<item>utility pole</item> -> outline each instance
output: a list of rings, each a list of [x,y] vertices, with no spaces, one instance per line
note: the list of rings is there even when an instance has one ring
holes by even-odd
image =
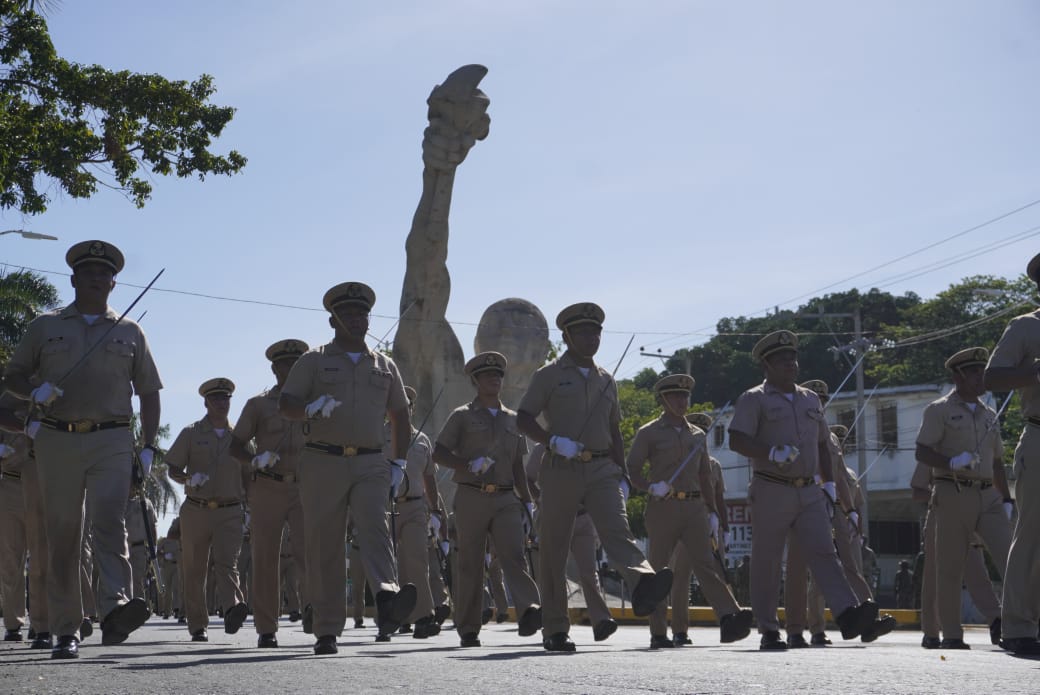
[[[670,355],[662,353],[660,349],[655,353],[646,352],[644,347],[641,346],[639,355],[643,356],[660,358],[665,364],[670,359],[676,358],[680,356],[678,352]],[[685,373],[692,376],[692,359],[688,350],[681,356],[684,358],[685,368]]]

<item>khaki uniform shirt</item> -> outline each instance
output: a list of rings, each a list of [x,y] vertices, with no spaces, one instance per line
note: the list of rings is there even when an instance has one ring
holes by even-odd
[[[765,382],[741,394],[729,427],[730,432],[741,432],[767,446],[794,445],[801,451],[798,457],[790,466],[783,469],[767,458],[751,458],[753,469],[787,477],[811,477],[818,472],[818,443],[828,441],[830,434],[818,396],[814,392],[797,385],[793,394],[785,394],[772,385]],[[787,395],[793,396],[792,400],[788,400]]]
[[[492,458],[496,462],[481,476],[474,475],[467,470],[454,470],[453,479],[456,483],[492,483],[498,485],[514,485],[513,464],[527,453],[526,439],[518,429],[516,412],[502,406],[495,416],[488,409],[475,401],[453,410],[439,433],[436,442],[467,461],[483,456]]]
[[[427,435],[413,429],[411,436],[414,440],[407,453],[406,460],[407,465],[405,470],[407,483],[400,488],[402,496],[413,497],[419,497],[423,496],[425,489],[424,475],[434,475],[436,471],[436,465],[433,460],[433,447]],[[392,430],[389,421],[384,426],[384,452],[388,458],[393,456]]]
[[[387,411],[407,410],[408,402],[397,366],[389,357],[371,350],[362,353],[357,364],[334,341],[301,355],[294,365],[281,391],[310,403],[322,395],[328,394],[342,403],[328,417],[306,421],[304,430],[307,441],[375,449],[383,448],[384,423]]]
[[[917,444],[928,447],[945,457],[951,458],[963,452],[974,453],[978,448],[979,462],[977,468],[957,470],[956,476],[967,479],[992,479],[994,461],[1001,461],[1003,448],[995,411],[979,402],[973,413],[965,401],[958,396],[955,389],[948,394],[930,403],[925,409],[917,438]],[[939,475],[951,475],[951,471],[944,470]]]
[[[128,499],[125,513],[127,537],[130,544],[147,542],[146,522],[141,509],[141,500],[137,497]],[[151,525],[153,537],[155,532],[156,520],[154,509],[150,501],[146,501],[148,517],[147,523]]]
[[[702,467],[710,466],[705,433],[699,428],[688,423],[678,428],[666,421],[663,415],[657,419],[641,427],[636,434],[625,462],[633,482],[639,489],[647,489],[650,482],[668,481],[691,452],[695,452],[671,484],[676,491],[700,491],[699,476]],[[643,467],[649,461],[649,471],[644,475]]]
[[[169,467],[182,471],[189,479],[196,473],[203,473],[209,476],[209,480],[199,488],[186,487],[187,494],[200,499],[234,500],[243,498],[250,474],[249,464],[241,464],[230,455],[231,431],[227,431],[219,438],[208,420],[204,418],[182,430],[168,451],[164,459]]]
[[[157,556],[163,563],[175,563],[179,561],[180,547],[180,542],[176,539],[172,539],[167,537],[160,541],[157,550]]]
[[[1011,368],[1022,367],[1033,363],[1040,358],[1040,309],[1031,313],[1017,317],[1010,322],[990,356],[987,368]],[[1021,400],[1023,417],[1040,417],[1040,380],[1031,385],[1017,388]]]
[[[586,379],[568,353],[536,371],[518,409],[536,417],[543,412],[551,435],[566,437],[584,444],[585,449],[600,451],[608,450],[612,443],[611,431],[620,421],[617,386],[610,374],[600,367],[591,368]]]
[[[280,390],[276,385],[270,390],[247,400],[240,417],[235,425],[233,434],[239,441],[247,443],[253,440],[257,452],[270,451],[279,455],[277,463],[265,471],[282,475],[297,473],[300,453],[305,442],[303,433],[304,423],[290,421],[281,416],[278,409]]]
[[[103,342],[61,384],[57,383],[119,319],[112,309],[89,325],[73,304],[57,312],[41,316],[31,322],[25,335],[17,347],[6,370],[6,375],[33,378],[34,383],[50,382],[61,387],[65,393],[45,409],[48,416],[67,421],[86,419],[102,422],[129,419],[132,413],[131,396],[153,393],[161,389],[162,385],[143,332],[135,322],[125,319],[103,338]]]
[[[913,489],[928,491],[932,487],[932,467],[923,463],[917,462],[909,486]]]
[[[712,485],[712,489],[711,493],[713,497],[718,494],[724,494],[725,490],[724,474],[720,462],[715,458],[709,455],[710,475]]]

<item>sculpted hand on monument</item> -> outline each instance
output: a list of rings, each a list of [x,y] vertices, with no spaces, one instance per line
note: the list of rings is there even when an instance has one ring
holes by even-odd
[[[455,70],[442,84],[435,87],[427,101],[429,108],[429,124],[424,133],[423,146],[423,161],[426,166],[436,171],[452,171],[462,162],[476,141],[484,139],[489,134],[490,118],[486,113],[490,102],[487,96],[477,86],[488,70],[482,66],[470,65]]]

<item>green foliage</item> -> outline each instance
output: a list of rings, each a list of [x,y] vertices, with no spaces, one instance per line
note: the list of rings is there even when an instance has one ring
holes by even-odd
[[[57,306],[59,298],[57,289],[44,277],[28,271],[16,271],[6,273],[0,272],[0,363],[6,362],[31,321],[40,314]]]
[[[627,513],[630,527],[635,538],[646,538],[648,534],[645,523],[645,515],[647,500],[646,494],[637,494],[634,490],[627,503]]]
[[[193,82],[171,81],[159,75],[109,70],[97,65],[80,65],[58,57],[43,18],[32,9],[33,3],[0,0],[0,137],[0,208],[14,208],[27,215],[45,212],[50,197],[38,187],[48,177],[73,198],[88,198],[102,185],[118,189],[140,208],[150,197],[153,185],[138,173],[142,168],[154,174],[183,177],[238,173],[247,161],[234,150],[223,156],[212,154],[208,149],[234,115],[234,109],[206,103],[215,90],[211,76],[203,75]]]
[[[626,452],[630,447],[637,430],[643,425],[659,416],[660,411],[655,394],[651,391],[639,388],[630,380],[618,381],[619,405],[621,416],[620,426]]]

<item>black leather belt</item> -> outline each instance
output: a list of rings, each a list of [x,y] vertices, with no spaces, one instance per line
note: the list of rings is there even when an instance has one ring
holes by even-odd
[[[241,500],[235,500],[221,501],[212,499],[208,500],[186,496],[186,501],[201,508],[216,509],[224,508],[241,505]]]
[[[20,472],[0,471],[0,479],[9,479],[20,480],[22,476]]]
[[[1040,427],[1040,417],[1031,417],[1027,418],[1028,423],[1034,426]]]
[[[951,482],[961,486],[972,487],[976,485],[982,490],[987,489],[993,486],[992,480],[970,479],[954,478],[956,477],[943,475],[944,476],[934,476],[934,479],[938,481]]]
[[[258,477],[262,477],[281,482],[287,482],[292,483],[297,481],[296,475],[292,473],[281,474],[258,469],[254,472]]]
[[[492,493],[512,491],[515,487],[511,485],[483,484],[463,482],[459,482],[458,485],[478,490],[483,493],[491,494]]]
[[[132,542],[129,547],[141,547],[145,545],[145,541],[140,541],[136,542]]]
[[[383,449],[334,445],[323,442],[307,442],[304,448],[334,456],[347,457],[382,453]]]
[[[393,500],[397,503],[401,503],[414,501],[421,500],[423,496],[401,496],[403,497],[398,497]]]
[[[576,458],[583,462],[588,462],[594,459],[608,457],[612,454],[610,450],[605,450],[583,449]]]
[[[654,501],[660,501],[672,499],[683,501],[690,501],[701,497],[701,491],[672,491],[666,496],[662,498],[650,496],[650,499]]]
[[[753,476],[767,481],[797,488],[812,486],[816,484],[815,478],[811,477],[788,477],[761,471],[755,471]]]
[[[130,423],[129,420],[117,420],[102,422],[98,422],[88,419],[83,419],[70,422],[61,420],[54,418],[45,417],[39,421],[42,425],[51,429],[73,433],[90,433],[103,430],[122,428],[129,428]]]

